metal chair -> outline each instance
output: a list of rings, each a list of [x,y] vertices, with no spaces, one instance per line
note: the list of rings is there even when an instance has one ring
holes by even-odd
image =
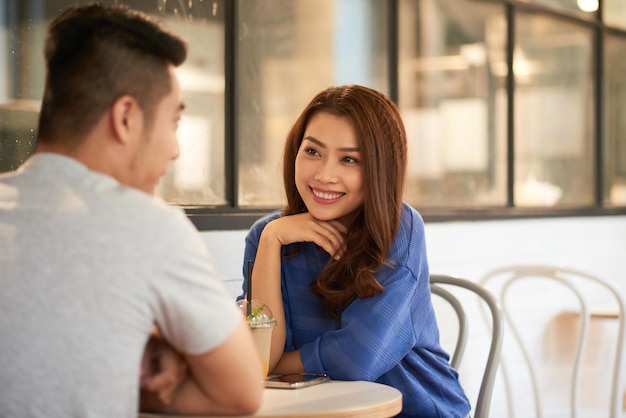
[[[474,418],[489,418],[489,412],[494,385],[499,362],[503,337],[503,328],[504,324],[501,309],[495,297],[487,290],[477,283],[461,278],[448,275],[432,274],[430,277],[431,293],[440,297],[449,303],[454,310],[459,321],[459,327],[456,345],[451,358],[451,364],[456,370],[462,362],[466,347],[469,327],[466,313],[462,304],[453,292],[453,288],[460,288],[473,293],[483,300],[488,308],[491,315],[491,338],[489,351],[485,366],[483,375],[473,413]]]
[[[544,365],[541,370],[552,369],[562,371],[567,374],[564,380],[569,380],[569,407],[569,417],[576,418],[582,413],[579,398],[583,360],[588,340],[590,320],[594,315],[586,297],[597,294],[610,295],[616,303],[617,332],[612,373],[610,406],[605,416],[616,418],[621,417],[622,391],[622,367],[623,363],[625,326],[624,315],[624,301],[620,293],[613,285],[598,277],[584,272],[569,268],[541,265],[518,265],[499,268],[485,275],[481,281],[482,285],[490,289],[500,286],[499,297],[507,324],[523,360],[515,364],[526,364],[528,378],[524,377],[522,371],[518,370],[515,375],[515,380],[518,384],[526,378],[532,387],[536,418],[543,417],[546,412],[538,382],[538,369],[533,365],[538,359],[530,354],[528,341],[524,339],[518,322],[513,320],[513,309],[508,305],[517,304],[519,308],[517,319],[521,316],[528,322],[525,330],[538,327],[527,316],[541,308],[550,309],[550,305],[559,305],[552,311],[559,313],[550,320],[558,325],[552,328],[565,336],[553,339],[558,345],[557,354],[550,357],[558,363],[558,367]],[[509,418],[515,418],[514,400],[518,399],[512,392],[512,381],[508,367],[513,365],[506,360],[514,347],[509,347],[507,341],[501,362],[508,408]],[[530,282],[539,279],[549,281],[553,290],[562,289],[559,285],[569,289],[569,293],[558,292],[556,297],[550,297],[554,292],[548,292],[546,287],[539,288],[542,282]],[[540,342],[544,351],[536,350],[544,357],[550,334],[546,333],[535,340]],[[573,347],[563,348],[564,343],[576,334]],[[555,378],[549,380],[552,388],[561,389]],[[524,408],[523,417],[530,416],[532,408]],[[569,363],[569,353],[573,348],[573,359]],[[598,411],[593,411],[592,417],[600,417]],[[561,408],[553,407],[552,412],[559,412]],[[554,403],[557,396],[552,395],[550,401]],[[571,328],[578,328],[574,334],[569,328],[571,323]],[[542,297],[547,298],[548,302],[538,301]],[[564,327],[562,319],[566,319],[568,326]],[[559,303],[567,304],[564,311]],[[599,286],[595,292],[592,286]],[[525,295],[530,298],[530,302],[525,299]]]

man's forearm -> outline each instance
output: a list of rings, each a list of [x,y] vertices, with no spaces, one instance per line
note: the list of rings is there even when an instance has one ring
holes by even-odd
[[[143,412],[162,412],[184,414],[208,414],[217,412],[215,405],[198,386],[192,377],[188,376],[181,384],[178,389],[174,394],[170,403],[166,405],[160,399],[158,395],[153,392],[142,390],[140,400],[140,410]]]

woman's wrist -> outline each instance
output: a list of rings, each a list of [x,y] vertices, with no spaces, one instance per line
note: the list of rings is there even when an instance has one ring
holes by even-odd
[[[259,246],[266,246],[270,249],[280,249],[283,244],[281,242],[278,236],[275,221],[272,221],[266,226],[261,234],[259,242]]]

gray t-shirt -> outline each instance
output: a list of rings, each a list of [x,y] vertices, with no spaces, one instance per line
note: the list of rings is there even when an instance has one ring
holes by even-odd
[[[212,266],[205,244],[182,210],[169,206],[159,199],[121,185],[110,177],[90,171],[78,161],[56,154],[35,154],[17,172],[0,176],[0,417],[135,417],[138,409],[138,386],[142,353],[153,324],[158,324],[164,336],[181,351],[196,354],[206,352],[223,342],[241,320],[237,308]]]

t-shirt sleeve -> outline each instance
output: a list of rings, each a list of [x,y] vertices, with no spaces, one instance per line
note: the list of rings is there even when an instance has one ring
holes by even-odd
[[[183,352],[191,354],[200,354],[211,350],[223,342],[234,330],[241,320],[241,314],[223,282],[212,265],[206,246],[193,226],[184,220],[183,225],[173,229],[168,239],[172,242],[168,253],[163,260],[159,261],[164,273],[160,279],[154,282],[153,287],[155,298],[154,315],[162,334],[174,347]]]

